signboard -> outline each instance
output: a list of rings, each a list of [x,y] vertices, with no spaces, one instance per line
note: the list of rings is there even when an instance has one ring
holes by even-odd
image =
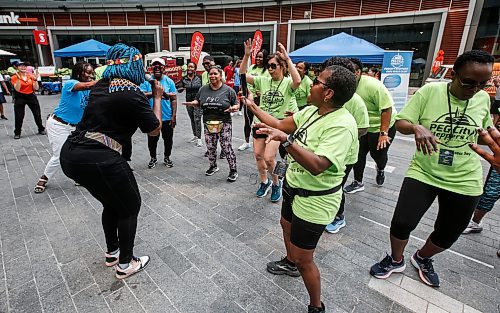
[[[255,64],[255,59],[257,54],[261,49],[263,41],[263,36],[260,30],[257,30],[254,35],[253,42],[251,61],[252,64]]]
[[[21,22],[38,22],[38,18],[22,18],[17,15],[13,12],[11,12],[7,15],[0,15],[0,24],[21,24]]]
[[[190,56],[191,62],[193,62],[196,64],[198,64],[201,54],[204,42],[204,38],[202,34],[201,33],[197,31],[197,32],[193,33],[191,43]]]
[[[391,94],[396,108],[399,110],[404,106],[407,100],[413,52],[411,51],[386,51],[384,55],[381,74],[381,80]]]
[[[38,72],[39,72],[40,76],[51,76],[55,75],[55,66],[41,66],[37,68]]]
[[[34,37],[35,41],[35,44],[44,45],[49,45],[49,44],[46,32],[42,30],[33,30]]]

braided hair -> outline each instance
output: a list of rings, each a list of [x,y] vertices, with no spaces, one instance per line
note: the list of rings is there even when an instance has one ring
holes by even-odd
[[[75,80],[82,81],[83,77],[83,73],[87,70],[87,68],[93,66],[89,63],[84,61],[79,61],[73,66],[71,74],[71,79]]]
[[[126,79],[132,82],[137,85],[143,84],[145,77],[145,72],[142,60],[142,57],[137,60],[133,60],[134,55],[140,55],[140,51],[134,47],[126,45],[122,43],[118,43],[111,47],[108,51],[106,55],[106,60],[115,60],[125,58],[129,59],[127,63],[117,64],[108,65],[102,76],[104,78],[110,80],[114,78],[121,78]]]

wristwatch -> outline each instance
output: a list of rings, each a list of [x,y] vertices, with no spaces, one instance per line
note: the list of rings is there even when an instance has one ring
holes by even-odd
[[[388,132],[384,131],[380,131],[379,135],[382,136],[388,136]]]
[[[295,139],[296,138],[292,135],[294,134],[291,134],[287,137],[286,141],[285,141],[282,143],[281,144],[283,148],[286,148],[292,145]]]

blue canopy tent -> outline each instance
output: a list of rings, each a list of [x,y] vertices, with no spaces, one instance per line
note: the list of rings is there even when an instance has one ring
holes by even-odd
[[[304,61],[311,63],[322,63],[331,57],[335,56],[344,57],[350,57],[359,58],[363,63],[374,64],[382,64],[385,50],[367,41],[347,34],[342,32],[336,35],[320,40],[314,42],[306,46],[289,53],[289,55],[293,62]]]
[[[54,57],[101,57],[105,56],[110,46],[93,39],[92,39],[76,44],[54,51]]]

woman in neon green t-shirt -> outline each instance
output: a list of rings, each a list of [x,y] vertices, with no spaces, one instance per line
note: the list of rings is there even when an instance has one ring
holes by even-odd
[[[292,104],[291,99],[300,84],[301,80],[300,76],[288,55],[283,45],[278,43],[279,51],[274,55],[268,56],[268,70],[270,77],[246,75],[246,79],[249,85],[253,86],[256,91],[260,93],[260,107],[275,118],[284,119],[286,112],[297,112],[297,106]],[[271,188],[271,201],[276,202],[280,200],[281,196],[281,183],[278,176],[273,173],[276,162],[275,158],[279,148],[279,143],[272,141],[266,143],[266,136],[262,134],[257,134],[255,127],[252,131],[254,140],[254,153],[260,178],[260,184],[256,194],[260,198],[265,197]],[[243,74],[247,72],[248,60],[252,53],[252,42],[249,38],[245,43],[245,52],[240,69],[240,73]],[[285,75],[287,68],[290,73],[290,77],[286,77]],[[268,180],[268,172],[271,174],[272,180]],[[254,122],[259,122],[258,118],[254,118]]]
[[[312,83],[312,81],[307,74],[308,74],[310,66],[308,62],[302,61],[298,61],[295,66],[298,72],[301,77],[301,82],[299,86],[295,92],[295,96],[297,104],[298,110],[300,110],[307,106],[307,99],[309,95]]]

